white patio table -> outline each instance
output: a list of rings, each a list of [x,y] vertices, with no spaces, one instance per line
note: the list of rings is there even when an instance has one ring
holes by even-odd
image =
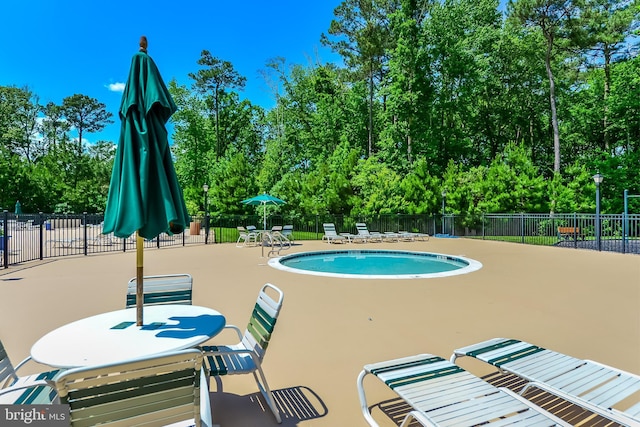
[[[226,320],[222,314],[210,308],[192,305],[168,304],[170,305],[144,306],[144,326],[136,326],[136,307],[104,313],[69,323],[50,332],[38,340],[31,348],[31,356],[36,361],[53,367],[66,368],[104,364],[177,350],[192,348],[206,341],[216,335],[224,328]]]

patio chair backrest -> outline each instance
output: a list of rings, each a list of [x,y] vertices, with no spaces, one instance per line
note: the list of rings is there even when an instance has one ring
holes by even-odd
[[[245,348],[252,349],[261,361],[267,348],[282,306],[284,295],[282,291],[274,285],[267,283],[262,288],[259,294],[250,319],[243,337],[242,342]],[[269,289],[278,296],[274,300],[267,292]]]
[[[143,281],[143,292],[144,296],[143,303],[145,305],[182,304],[192,305],[192,286],[193,280],[190,274],[183,273],[181,274],[172,274],[164,275],[144,276]],[[137,278],[133,277],[128,283],[126,303],[126,309],[136,305],[136,300]]]
[[[332,223],[324,223],[323,226],[324,230],[324,234],[327,236],[336,236],[338,235],[335,225]]]
[[[63,372],[55,382],[61,403],[70,405],[70,423],[71,427],[150,425],[165,425],[193,419],[196,426],[201,426],[200,407],[201,370],[203,357],[199,350],[191,349],[106,365],[76,368]],[[201,402],[206,406],[210,402]]]
[[[293,225],[284,225],[282,229],[282,234],[286,237],[290,239],[293,234]]]
[[[0,389],[9,384],[17,380],[17,375],[13,366],[3,345],[0,340]]]
[[[356,228],[359,235],[363,235],[367,236],[371,235],[371,234],[368,229],[366,224],[364,223],[356,223]]]

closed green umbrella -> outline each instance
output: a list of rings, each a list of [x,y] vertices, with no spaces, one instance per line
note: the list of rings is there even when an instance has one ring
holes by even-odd
[[[16,215],[21,215],[23,213],[21,207],[21,205],[19,201],[16,201],[14,213]]]
[[[155,63],[146,51],[147,41],[143,35],[140,42],[140,51],[133,56],[129,74],[120,107],[121,130],[112,173],[105,213],[103,233],[125,238],[137,231],[137,323],[142,326],[143,253],[144,238],[151,239],[163,232],[172,233],[181,233],[190,222],[181,187],[178,182],[171,156],[165,125],[177,108],[163,81]]]

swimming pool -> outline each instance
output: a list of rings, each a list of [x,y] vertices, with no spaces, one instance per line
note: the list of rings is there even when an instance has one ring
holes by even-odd
[[[369,279],[404,279],[444,277],[468,273],[479,269],[483,266],[480,262],[460,256],[435,253],[391,250],[329,250],[297,253],[269,260],[269,265],[274,268],[294,273],[333,277]]]

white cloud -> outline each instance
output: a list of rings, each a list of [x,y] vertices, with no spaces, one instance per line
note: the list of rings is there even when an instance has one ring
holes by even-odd
[[[119,82],[115,82],[117,83],[110,83],[110,84],[106,86],[109,90],[114,92],[118,92],[122,93],[123,92],[125,87],[125,83]]]

